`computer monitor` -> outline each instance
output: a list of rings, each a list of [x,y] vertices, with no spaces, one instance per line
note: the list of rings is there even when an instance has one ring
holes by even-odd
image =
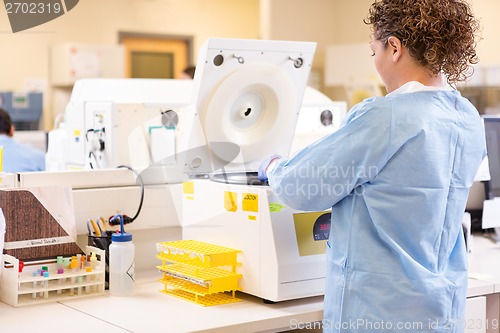
[[[486,199],[490,200],[500,197],[500,116],[483,116],[488,157],[488,163],[490,175],[490,179],[487,184],[487,188]]]
[[[494,228],[495,232],[491,237],[496,243],[500,242],[500,116],[487,115],[489,116],[483,116],[484,123],[486,143],[488,155],[488,163],[490,179],[486,184],[486,199],[483,205],[482,224],[482,228]]]

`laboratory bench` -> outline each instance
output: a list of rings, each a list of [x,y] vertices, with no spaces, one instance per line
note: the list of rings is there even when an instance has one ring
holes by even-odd
[[[51,333],[58,332],[135,332],[139,333],[160,332],[215,332],[219,333],[230,332],[270,332],[287,331],[306,323],[320,321],[322,317],[323,297],[320,296],[271,304],[265,304],[262,299],[238,292],[235,297],[242,299],[240,302],[206,307],[170,296],[159,292],[164,286],[157,281],[161,276],[159,271],[138,274],[134,295],[127,297],[110,296],[107,292],[102,296],[84,298],[18,308],[14,308],[4,303],[0,303],[0,320],[2,332],[30,331]]]
[[[265,304],[262,299],[238,292],[236,296],[242,301],[234,303],[204,307],[160,292],[164,286],[158,281],[162,274],[156,270],[138,271],[134,296],[124,297],[111,296],[108,292],[101,296],[70,299],[58,302],[15,308],[0,302],[0,320],[2,332],[31,331],[52,333],[63,332],[79,333],[98,332],[127,332],[146,333],[158,331],[165,332],[240,332],[274,332],[291,331],[298,328],[309,327],[307,323],[322,321],[323,309],[323,297],[319,296],[270,304]],[[490,240],[475,234],[472,250],[469,254],[470,277],[469,282],[467,308],[467,333],[486,332],[500,332],[497,325],[500,314],[500,244],[495,244]],[[310,332],[319,332],[319,330],[304,330]]]
[[[469,332],[480,332],[495,333],[500,332],[500,255],[500,244],[494,243],[487,235],[475,234],[472,239],[471,248],[469,255],[469,293],[472,289],[474,294],[468,295],[468,305],[475,301],[475,306],[469,306],[468,312],[472,310],[474,313],[469,313],[470,317],[481,318],[477,320],[477,329]],[[478,289],[474,288],[480,284],[485,284]],[[484,305],[478,303],[485,300]],[[490,289],[489,293],[486,288]]]

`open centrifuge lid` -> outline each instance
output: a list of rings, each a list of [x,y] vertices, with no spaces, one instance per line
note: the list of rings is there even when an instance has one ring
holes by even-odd
[[[201,48],[195,72],[192,104],[193,127],[190,136],[190,147],[207,147],[206,154],[200,149],[189,150],[198,152],[186,160],[187,173],[202,174],[208,171],[239,172],[256,172],[262,160],[273,155],[287,156],[291,145],[300,107],[312,64],[316,43],[310,42],[230,39],[209,39]]]

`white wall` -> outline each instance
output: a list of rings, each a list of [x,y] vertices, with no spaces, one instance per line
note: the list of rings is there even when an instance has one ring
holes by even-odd
[[[90,0],[79,1],[75,8],[66,14],[52,21],[24,32],[12,33],[5,9],[0,11],[0,43],[2,51],[0,53],[0,91],[11,90],[23,90],[26,80],[35,79],[48,82],[49,76],[49,49],[52,44],[64,42],[72,42],[93,44],[114,45],[118,44],[118,32],[122,31],[190,36],[194,37],[195,60],[197,56],[197,50],[207,37],[217,37],[258,38],[259,14],[258,0]],[[50,91],[45,94],[44,126],[47,130],[51,128],[53,117],[51,110]]]
[[[261,23],[261,35],[265,38],[314,41],[318,42],[318,48],[315,60],[315,66],[323,68],[324,64],[324,51],[327,46],[333,44],[346,44],[369,43],[370,29],[363,21],[373,0],[312,0],[308,1],[294,0],[261,0],[261,18],[267,17],[268,22]],[[500,64],[500,43],[498,43],[497,33],[500,29],[500,21],[497,16],[500,11],[500,0],[470,0],[475,15],[481,20],[483,40],[478,44],[478,54],[483,64]]]
[[[493,64],[500,65],[500,44],[498,38],[498,31],[500,31],[500,20],[498,19],[500,11],[500,1],[496,0],[472,0],[472,6],[476,16],[480,19],[483,28],[482,33],[483,40],[479,42],[477,49],[481,64],[489,65]]]
[[[369,37],[370,31],[362,21],[366,16],[372,0],[334,0],[334,12],[335,28],[333,40],[333,44],[342,43],[352,43],[369,42]],[[500,64],[500,44],[498,41],[498,31],[500,31],[500,22],[498,14],[500,11],[500,1],[496,0],[469,0],[470,3],[476,17],[480,19],[482,27],[482,35],[483,39],[478,44],[477,50],[481,63],[486,65],[493,64]]]
[[[307,1],[295,0],[265,0],[261,2],[261,11],[266,11],[270,20],[267,25],[261,29],[261,37],[268,39],[306,41],[312,41],[318,43],[313,66],[316,68],[322,68],[324,60],[324,47],[334,42],[335,32],[335,9],[336,1],[328,0],[311,0]]]

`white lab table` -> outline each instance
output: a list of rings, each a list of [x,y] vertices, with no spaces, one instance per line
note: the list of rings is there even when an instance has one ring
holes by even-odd
[[[240,293],[236,294],[243,301],[229,304],[205,307],[161,293],[160,291],[164,286],[156,281],[149,281],[145,283],[137,283],[134,296],[128,297],[114,297],[107,295],[103,297],[89,298],[65,302],[64,304],[80,312],[86,313],[96,318],[100,318],[119,327],[123,327],[133,332],[144,333],[157,331],[172,332],[242,332],[276,331],[280,329],[289,330],[294,321],[304,323],[322,320],[323,297],[316,297],[273,304],[264,304],[263,300]],[[158,278],[162,276],[158,273]]]
[[[479,280],[489,282],[494,284],[495,292],[500,294],[500,244],[496,244],[488,238],[483,236],[475,235],[473,238],[472,250],[469,254],[469,277]]]
[[[230,332],[274,332],[290,330],[306,323],[321,321],[323,313],[323,296],[264,305],[262,299],[240,293],[236,294],[243,300],[237,303],[205,307],[161,293],[163,285],[156,280],[162,275],[157,271],[139,272],[134,297],[114,297],[106,293],[105,295],[20,308],[14,308],[0,302],[0,327],[2,332],[31,331],[52,333],[65,332],[77,333],[82,332],[127,332],[146,333],[158,331],[169,332],[215,332],[219,333]],[[470,275],[468,293],[468,305],[484,304],[486,299],[487,320],[499,317],[500,273],[500,246],[480,236],[475,236],[473,249],[469,256]],[[488,329],[467,330],[466,332],[500,332],[492,327]]]
[[[478,321],[481,325],[477,325],[485,330],[477,330],[477,332],[497,333],[500,332],[500,252],[500,244],[493,243],[489,238],[479,235],[473,236],[472,250],[469,254],[469,290],[474,289],[478,283],[489,284],[488,288],[493,288],[492,292],[488,293],[484,290],[479,290],[479,295],[483,295],[486,300],[486,316],[482,323]]]
[[[51,333],[60,333],[64,332],[79,333],[99,332],[114,333],[122,333],[126,331],[107,322],[78,311],[60,303],[49,303],[20,308],[15,308],[0,302],[0,331],[5,333],[26,332]]]
[[[90,297],[40,305],[16,308],[0,303],[0,327],[2,332],[28,331],[57,333],[62,332],[123,332],[148,333],[157,331],[164,332],[215,332],[219,333],[230,332],[273,332],[290,330],[296,325],[322,320],[323,306],[323,297],[321,296],[272,304],[264,304],[261,299],[238,292],[237,297],[243,301],[235,303],[206,307],[173,297],[159,292],[164,286],[156,280],[162,276],[158,271],[139,274],[134,295],[129,297],[121,297],[111,296],[107,293],[103,296]]]

